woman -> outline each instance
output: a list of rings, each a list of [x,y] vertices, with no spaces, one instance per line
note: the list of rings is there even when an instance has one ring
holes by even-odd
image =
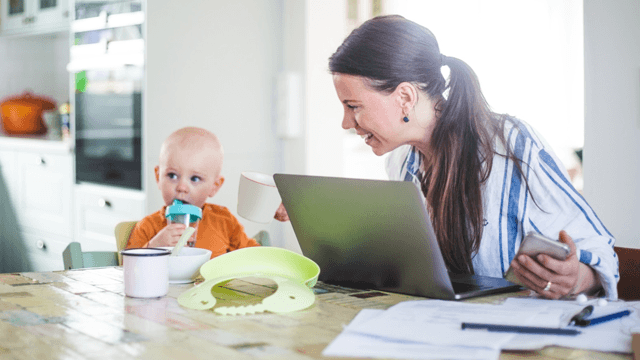
[[[344,107],[343,129],[355,129],[377,156],[389,153],[387,171],[391,179],[413,181],[421,187],[445,261],[450,271],[500,277],[511,264],[520,281],[543,297],[555,299],[580,293],[595,294],[602,291],[611,299],[617,298],[618,263],[613,250],[614,239],[584,200],[568,181],[566,171],[541,138],[526,124],[510,116],[491,112],[481,92],[477,78],[471,68],[459,59],[442,55],[434,35],[427,29],[400,16],[384,16],[369,20],[351,33],[331,57],[329,64],[337,94]],[[514,258],[524,234],[535,231],[565,243],[571,248],[571,254],[564,262],[541,254],[534,259],[524,255]],[[442,74],[443,65],[451,71],[447,82]]]

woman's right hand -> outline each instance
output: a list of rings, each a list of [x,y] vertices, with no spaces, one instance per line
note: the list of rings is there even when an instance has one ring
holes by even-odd
[[[281,203],[275,214],[274,218],[279,221],[281,222],[285,222],[290,220],[287,212],[283,204]]]
[[[177,223],[173,223],[166,226],[155,235],[148,243],[148,247],[172,247],[176,245],[181,236],[184,232],[186,228],[185,224]]]

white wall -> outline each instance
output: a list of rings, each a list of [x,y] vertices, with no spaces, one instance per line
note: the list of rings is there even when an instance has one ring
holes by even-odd
[[[275,78],[282,65],[282,29],[283,5],[281,1],[244,0],[214,0],[191,2],[164,0],[147,1],[146,37],[147,41],[147,83],[143,154],[148,213],[157,211],[163,204],[152,170],[157,164],[161,143],[172,131],[185,126],[199,126],[209,129],[218,135],[225,149],[225,160],[222,173],[226,180],[220,192],[210,201],[227,207],[236,215],[237,194],[240,172],[245,171],[276,172],[282,169],[282,145],[276,135],[274,111]],[[274,221],[268,227],[277,246],[284,225]],[[244,225],[249,236],[266,227],[238,218]]]
[[[325,0],[321,1],[307,0],[306,49],[306,72],[307,76],[306,93],[306,110],[305,114],[306,128],[306,174],[329,176],[344,176],[343,169],[343,138],[346,132],[341,128],[341,124],[343,116],[343,108],[337,97],[333,83],[332,77],[329,72],[328,60],[347,36],[346,14],[347,6],[345,0]]]
[[[616,245],[640,248],[640,75],[640,0],[620,0],[612,1],[584,0],[585,74],[585,135],[584,158],[584,192],[585,196],[609,230],[617,239]]]
[[[59,104],[69,100],[69,75],[65,68],[69,60],[69,36],[67,32],[53,34],[26,36],[0,37],[0,101],[8,96],[18,95],[28,90],[37,95],[53,98]]]
[[[283,13],[283,66],[281,71],[293,72],[301,75],[303,80],[301,101],[302,117],[300,121],[302,130],[300,136],[283,140],[283,173],[308,174],[330,176],[343,176],[342,145],[344,133],[340,125],[342,118],[342,106],[338,100],[328,68],[328,59],[342,42],[346,36],[346,0],[284,0]],[[284,231],[282,246],[291,250],[301,252],[290,221],[281,226]]]

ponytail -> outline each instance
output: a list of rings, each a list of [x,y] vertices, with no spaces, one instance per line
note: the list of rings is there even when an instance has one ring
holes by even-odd
[[[478,80],[472,69],[464,62],[456,58],[443,56],[444,64],[449,67],[449,83],[445,91],[449,91],[446,100],[441,93],[436,108],[441,111],[430,140],[431,156],[423,157],[425,172],[421,182],[422,190],[426,197],[433,224],[445,261],[453,273],[473,273],[472,257],[479,249],[483,226],[483,207],[481,185],[488,178],[492,165],[492,142],[494,131],[489,131],[488,125],[493,124],[488,106],[480,90]]]

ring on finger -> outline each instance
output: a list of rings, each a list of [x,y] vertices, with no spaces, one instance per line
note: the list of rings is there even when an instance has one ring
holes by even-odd
[[[548,281],[544,289],[542,290],[545,291],[549,291],[552,284],[552,282],[550,281]]]

